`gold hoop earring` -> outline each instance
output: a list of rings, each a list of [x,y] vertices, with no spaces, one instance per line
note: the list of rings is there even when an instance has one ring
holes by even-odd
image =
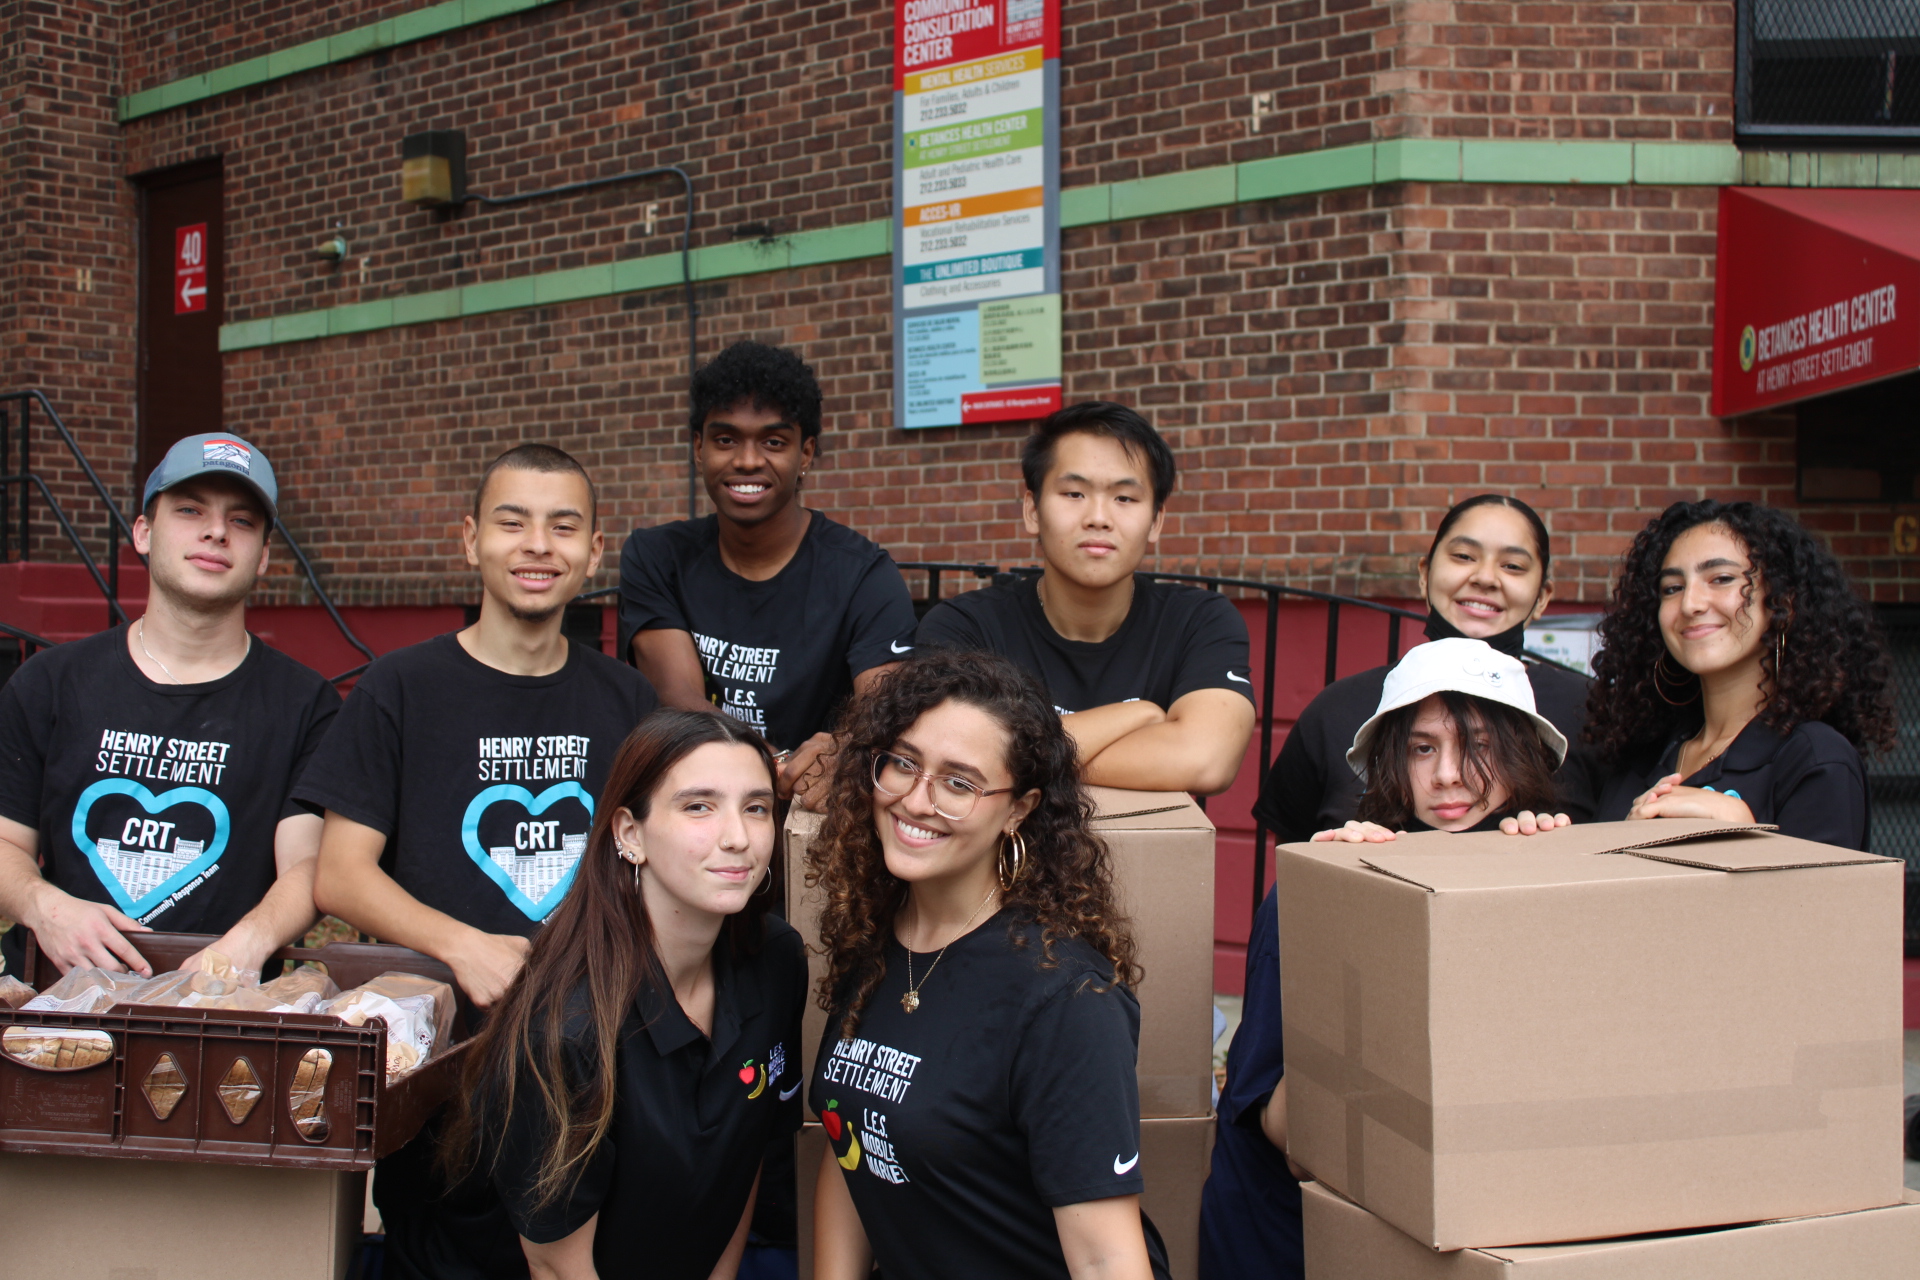
[[[1002,890],[1010,892],[1019,882],[1024,873],[1026,858],[1026,848],[1024,839],[1016,829],[1004,834],[997,863],[997,873]],[[1008,854],[1012,850],[1011,870],[1009,866]]]
[[[1664,669],[1668,656],[1667,651],[1663,647],[1653,670],[1653,682],[1657,694],[1671,706],[1686,706],[1700,698],[1700,692],[1696,679],[1691,697],[1677,700],[1669,696],[1662,686],[1663,677],[1670,684],[1676,687],[1684,687],[1687,680],[1695,680],[1692,673],[1684,671],[1681,677],[1668,676]]]

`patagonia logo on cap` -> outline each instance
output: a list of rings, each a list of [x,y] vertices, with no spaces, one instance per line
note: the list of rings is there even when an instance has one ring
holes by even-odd
[[[251,470],[251,451],[247,446],[237,441],[224,439],[214,439],[203,442],[203,464],[222,467],[249,474]]]

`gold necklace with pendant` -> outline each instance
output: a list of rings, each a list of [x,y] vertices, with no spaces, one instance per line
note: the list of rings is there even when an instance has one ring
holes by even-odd
[[[990,885],[988,892],[968,918],[960,933],[937,953],[935,959],[918,983],[914,979],[912,964],[912,948],[910,944],[906,945],[908,981],[907,988],[900,1001],[903,1011],[910,1014],[918,1009],[920,1002],[919,989],[930,976],[952,942],[966,935],[980,911],[994,895],[996,886]],[[917,922],[917,908],[915,913]]]

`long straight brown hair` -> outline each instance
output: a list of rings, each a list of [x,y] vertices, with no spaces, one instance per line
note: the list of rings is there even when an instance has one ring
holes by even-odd
[[[673,999],[654,945],[653,929],[631,867],[616,851],[611,820],[622,807],[644,822],[658,788],[675,765],[704,744],[742,744],[758,752],[771,786],[776,771],[770,750],[758,734],[730,716],[665,708],[647,716],[622,744],[612,765],[572,887],[536,935],[522,971],[490,1013],[470,1049],[441,1153],[445,1171],[457,1182],[476,1169],[486,1133],[511,1113],[520,1090],[537,1093],[549,1136],[532,1187],[537,1206],[544,1208],[567,1193],[608,1132],[615,1108],[617,1055],[623,1024],[644,987]],[[726,919],[717,944],[746,955],[758,949],[769,894],[754,894],[744,910]],[[579,1010],[583,997],[590,1023],[587,1079],[569,1083],[563,1057],[566,1024]]]

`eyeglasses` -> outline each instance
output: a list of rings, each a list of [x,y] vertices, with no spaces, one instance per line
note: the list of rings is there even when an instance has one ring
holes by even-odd
[[[950,820],[959,821],[970,815],[980,798],[1012,791],[1013,786],[987,790],[960,776],[930,774],[909,760],[892,753],[881,751],[874,754],[872,776],[876,791],[892,800],[910,796],[922,780],[926,780],[934,812]]]

